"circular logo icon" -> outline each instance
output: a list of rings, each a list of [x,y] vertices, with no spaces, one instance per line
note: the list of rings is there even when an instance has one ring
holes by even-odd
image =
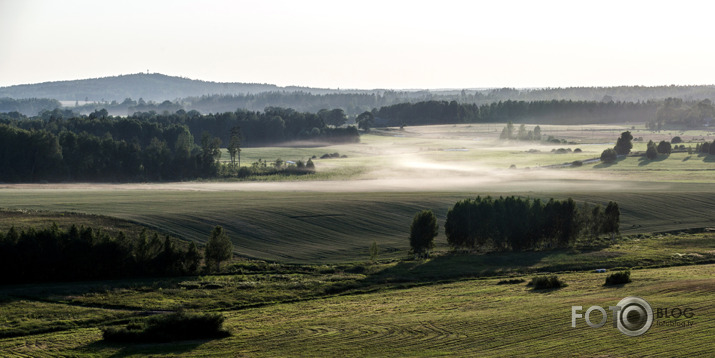
[[[630,296],[621,300],[617,305],[620,309],[617,314],[617,328],[623,333],[629,336],[639,336],[645,333],[651,326],[653,322],[653,312],[651,307],[647,301],[639,297]]]

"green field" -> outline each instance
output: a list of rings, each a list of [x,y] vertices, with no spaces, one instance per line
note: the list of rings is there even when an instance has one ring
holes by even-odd
[[[361,143],[313,147],[297,143],[295,147],[243,148],[242,153],[242,165],[247,165],[259,159],[272,162],[279,158],[284,160],[305,161],[313,156],[318,173],[312,180],[374,179],[433,176],[450,177],[488,176],[492,177],[515,176],[513,172],[503,173],[513,164],[519,169],[534,169],[598,158],[603,150],[613,146],[622,131],[630,130],[635,138],[642,141],[634,141],[634,151],[645,151],[647,141],[669,141],[675,136],[680,136],[684,141],[683,145],[695,147],[696,143],[715,140],[715,131],[673,131],[651,132],[639,125],[634,130],[625,125],[587,125],[581,126],[541,125],[544,138],[553,136],[568,143],[553,143],[533,141],[499,140],[498,136],[504,124],[475,124],[471,125],[441,125],[408,127],[401,131],[396,129],[383,129],[361,136]],[[715,183],[715,158],[697,154],[675,153],[668,157],[662,156],[652,162],[629,157],[615,165],[588,165],[559,173],[536,171],[517,173],[518,177],[535,178],[551,177],[583,179],[674,182],[698,182]],[[336,159],[318,159],[324,154],[337,152],[348,157]],[[554,154],[552,150],[560,149],[582,149],[581,153]],[[308,176],[292,178],[296,180],[312,179]],[[260,180],[276,180],[276,178],[254,178]],[[223,154],[224,161],[228,161],[228,154]],[[526,125],[530,130],[535,125]]]
[[[7,208],[59,211],[72,211],[111,216],[142,224],[177,237],[205,242],[212,227],[219,224],[226,228],[235,246],[235,252],[242,256],[287,262],[317,263],[362,261],[368,259],[368,248],[374,239],[383,250],[385,258],[403,258],[408,248],[407,233],[413,215],[421,209],[433,209],[442,224],[449,208],[458,200],[475,195],[499,195],[499,192],[481,191],[453,193],[415,192],[340,193],[290,192],[138,190],[23,190],[0,190],[0,202]],[[597,191],[541,193],[525,192],[520,194],[544,199],[570,196],[579,201],[604,204],[611,200],[619,202],[622,211],[621,230],[623,234],[666,231],[714,226],[715,220],[715,192],[709,184],[683,184],[664,187],[660,185],[642,186],[634,193],[629,192],[636,187],[618,186],[611,191]],[[445,247],[446,242],[442,231],[436,240],[438,247]]]
[[[119,346],[102,343],[100,329],[82,327],[56,332],[0,340],[0,350],[12,356],[123,356],[142,355],[167,356],[369,356],[540,356],[557,354],[563,356],[706,356],[712,352],[711,334],[715,323],[710,317],[715,314],[713,264],[632,271],[633,283],[620,287],[602,287],[605,274],[581,272],[561,274],[561,278],[569,284],[566,288],[550,291],[534,291],[523,284],[497,285],[498,279],[471,280],[344,296],[251,308],[223,313],[228,318],[226,326],[233,333],[232,337],[211,341],[189,341],[181,343]],[[571,306],[613,305],[630,294],[644,298],[654,307],[690,307],[695,314],[691,319],[679,319],[693,324],[685,327],[654,325],[642,337],[628,337],[608,325],[598,329],[589,328],[582,319],[573,329],[570,322]],[[674,337],[681,337],[680,344],[673,344]],[[663,318],[659,321],[678,321],[671,318]]]
[[[301,142],[294,147],[243,148],[242,166],[257,160],[305,160],[315,155],[317,174],[173,183],[97,184],[0,184],[0,228],[86,225],[136,236],[144,228],[205,244],[212,228],[219,224],[227,230],[237,256],[220,274],[184,277],[0,286],[0,356],[437,356],[706,356],[712,351],[715,235],[715,157],[681,152],[651,160],[633,155],[609,165],[590,161],[577,168],[565,164],[599,157],[629,125],[542,126],[542,133],[568,143],[498,141],[503,124],[411,127],[375,130],[356,144],[313,146]],[[479,195],[518,195],[545,200],[571,197],[579,203],[604,204],[615,200],[621,208],[620,234],[615,241],[579,242],[570,249],[477,255],[451,252],[442,229],[447,211],[458,200]],[[162,344],[109,345],[101,342],[101,328],[179,309],[222,312],[233,335],[226,339]],[[654,327],[642,337],[630,338],[612,328],[570,327],[570,306],[613,305],[629,294],[641,296],[657,307],[694,307],[693,327]],[[426,260],[409,260],[408,232],[413,215],[422,209],[433,209],[441,226],[433,257]],[[715,138],[715,133],[703,131],[653,133],[636,124],[634,150],[645,150],[645,143],[681,136],[687,146]],[[556,272],[569,286],[553,291],[533,291],[524,284],[497,285],[498,280],[515,277],[527,280],[541,272]],[[595,268],[634,268],[631,285],[603,288],[605,275],[590,272]],[[368,249],[374,240],[381,247],[377,262],[370,262]],[[319,160],[320,155],[337,152],[348,157]],[[572,149],[562,155],[551,152],[560,148]]]

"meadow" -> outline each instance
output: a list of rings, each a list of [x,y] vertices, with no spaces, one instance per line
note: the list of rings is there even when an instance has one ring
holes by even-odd
[[[135,236],[144,228],[204,244],[213,226],[223,225],[234,245],[235,258],[221,274],[184,277],[0,286],[0,356],[336,356],[455,356],[538,356],[550,354],[585,356],[649,356],[704,355],[711,351],[713,275],[715,255],[715,161],[712,156],[679,152],[653,160],[631,155],[609,165],[592,161],[625,130],[633,131],[635,151],[644,151],[646,142],[682,137],[686,146],[715,138],[713,131],[651,132],[639,125],[541,126],[544,137],[554,136],[560,143],[497,140],[503,124],[433,126],[379,129],[361,137],[361,143],[327,146],[309,142],[280,147],[242,148],[242,166],[259,160],[304,160],[314,157],[317,174],[171,183],[105,184],[62,183],[52,184],[0,184],[0,231],[15,227],[87,225]],[[615,241],[581,242],[571,249],[478,255],[451,252],[442,229],[447,210],[458,200],[479,195],[518,195],[545,200],[572,197],[579,205],[618,202],[621,209],[620,234]],[[222,312],[233,335],[220,340],[122,346],[101,343],[101,329],[179,309]],[[570,327],[570,305],[612,305],[627,295],[639,295],[658,307],[696,307],[693,327],[653,327],[646,335],[633,339],[609,328]],[[409,255],[408,229],[415,212],[433,209],[441,226],[433,256],[426,260],[413,260]],[[554,291],[534,291],[524,284],[496,285],[501,279],[530,277],[543,272],[557,272],[569,285]],[[605,275],[589,272],[596,268],[618,269],[633,268],[633,283],[613,288],[602,287]],[[381,248],[376,262],[370,262],[369,247],[375,241]],[[343,158],[319,159],[328,153],[339,153]],[[681,337],[685,344],[666,344]],[[581,167],[570,166],[576,160],[585,162]]]
[[[604,287],[605,274],[577,272],[559,274],[569,286],[555,290],[533,290],[524,283],[499,285],[496,278],[465,280],[359,294],[333,296],[320,299],[263,306],[225,312],[226,326],[232,333],[231,337],[210,341],[200,340],[161,344],[118,345],[102,343],[100,328],[82,326],[57,332],[10,338],[0,340],[0,350],[11,356],[128,356],[141,355],[164,356],[369,356],[542,356],[547,355],[574,356],[707,356],[712,350],[711,334],[715,323],[710,317],[715,313],[712,297],[714,293],[713,265],[696,265],[632,271],[633,282],[624,286]],[[597,329],[588,327],[581,319],[575,329],[571,327],[571,306],[614,305],[629,294],[645,298],[653,308],[690,308],[694,314],[691,318],[659,318],[649,331],[639,337],[627,337],[609,324]],[[658,322],[680,323],[685,326],[669,326]]]

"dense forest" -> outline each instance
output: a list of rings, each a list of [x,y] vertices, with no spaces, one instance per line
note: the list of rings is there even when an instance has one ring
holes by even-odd
[[[4,98],[0,98],[0,113],[4,113],[17,112],[26,115],[37,115],[37,114],[47,110],[53,110],[61,107],[61,103],[57,100],[44,98],[26,98],[20,99]]]
[[[334,127],[345,122],[345,114],[340,110],[324,111],[320,113],[300,113],[290,109],[270,108],[263,112],[242,111],[203,115],[195,111],[186,113],[182,109],[173,114],[139,113],[126,118],[109,116],[106,110],[93,112],[88,116],[77,116],[67,111],[57,110],[45,112],[40,117],[28,118],[16,113],[0,114],[0,181],[13,182],[62,181],[153,181],[210,178],[218,175],[221,144],[240,146],[273,144],[299,139],[332,143],[360,141],[356,127],[338,128]],[[197,139],[192,133],[201,133]]]
[[[638,103],[624,102],[596,102],[557,100],[528,102],[508,100],[479,106],[475,104],[461,104],[455,101],[432,101],[413,103],[404,103],[380,108],[375,113],[377,127],[384,125],[390,126],[490,122],[505,122],[509,121],[535,123],[565,124],[608,123],[641,122],[651,121],[655,116],[660,104],[653,102],[642,102]]]
[[[0,284],[51,281],[63,281],[118,278],[142,276],[164,276],[197,274],[203,257],[195,243],[187,245],[180,244],[178,240],[167,237],[161,240],[156,233],[150,237],[144,230],[137,239],[128,237],[122,232],[113,237],[100,229],[72,226],[66,231],[55,225],[46,228],[18,230],[13,227],[5,233],[0,233],[0,271],[7,273],[0,278]]]

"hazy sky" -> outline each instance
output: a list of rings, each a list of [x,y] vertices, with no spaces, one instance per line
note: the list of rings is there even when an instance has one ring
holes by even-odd
[[[706,1],[447,1],[298,1],[154,1],[150,0],[66,1],[0,0],[0,86],[27,83],[109,76],[147,71],[219,82],[251,82],[337,88],[432,88],[533,87],[697,84],[715,84],[715,26],[711,18],[715,6]]]

